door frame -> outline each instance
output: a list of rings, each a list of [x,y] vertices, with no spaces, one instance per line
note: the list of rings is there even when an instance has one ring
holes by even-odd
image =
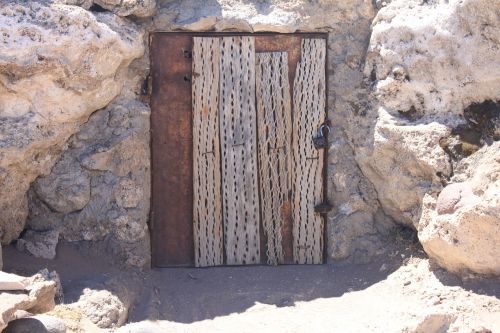
[[[177,51],[179,56],[189,60],[189,69],[186,65],[187,60],[179,70],[189,73],[182,78],[186,85],[170,83],[171,89],[181,88],[178,95],[180,99],[175,103],[187,104],[189,99],[190,114],[188,118],[181,119],[181,123],[176,125],[184,130],[181,135],[185,135],[182,139],[190,141],[188,145],[192,146],[192,87],[190,79],[192,72],[191,54],[193,37],[261,36],[299,36],[309,38],[324,39],[326,44],[325,71],[325,103],[324,122],[331,126],[328,114],[329,107],[328,88],[329,84],[328,67],[328,32],[301,32],[291,33],[259,32],[255,33],[245,32],[197,32],[151,31],[148,40],[150,63],[150,72],[147,79],[147,100],[151,106],[150,125],[151,179],[150,217],[148,223],[151,240],[150,244],[151,248],[152,266],[157,267],[194,267],[193,213],[192,209],[193,199],[193,180],[192,161],[193,155],[192,148],[184,151],[181,155],[189,159],[182,165],[184,177],[190,178],[188,193],[183,193],[188,200],[184,202],[173,202],[174,206],[190,207],[184,217],[190,220],[181,231],[190,234],[180,239],[172,239],[160,233],[161,228],[154,226],[159,224],[158,215],[171,213],[165,207],[161,207],[159,197],[155,195],[157,187],[167,181],[157,171],[161,162],[169,161],[174,165],[179,156],[157,153],[158,148],[155,139],[155,133],[168,129],[168,125],[156,121],[155,105],[153,96],[158,93],[159,84],[154,83],[160,80],[159,73],[152,73],[155,67],[153,53],[160,52],[161,46],[154,50],[155,38],[159,40],[163,36],[174,36],[190,37],[189,45],[185,43]],[[328,204],[328,149],[323,149],[322,185],[323,203]],[[327,261],[328,236],[327,227],[327,214],[322,212],[323,232],[323,264]],[[172,253],[160,253],[158,244],[164,242],[166,237],[172,248]],[[265,244],[265,237],[262,226],[262,219],[260,219],[261,249]],[[177,69],[175,59],[166,57],[166,65]],[[178,246],[182,246],[187,253],[174,253]],[[165,260],[165,255],[170,256],[171,264],[166,265],[161,262]],[[261,251],[261,264],[265,264],[265,251]],[[175,179],[169,183],[175,186]]]

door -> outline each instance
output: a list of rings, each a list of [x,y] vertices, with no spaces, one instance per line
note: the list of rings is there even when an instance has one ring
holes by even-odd
[[[321,34],[289,34],[237,35],[215,34],[210,35],[157,33],[151,36],[152,108],[152,223],[153,261],[156,266],[207,266],[261,264],[319,264],[323,262],[324,242],[324,216],[314,209],[324,201],[325,150],[316,148],[313,141],[326,117],[325,90],[326,37]]]

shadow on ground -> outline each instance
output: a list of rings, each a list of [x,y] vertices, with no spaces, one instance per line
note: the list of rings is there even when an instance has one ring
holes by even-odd
[[[53,260],[39,259],[18,251],[12,245],[4,248],[4,270],[23,275],[31,275],[44,268],[57,271],[61,277],[66,303],[75,302],[86,286],[95,289],[109,289],[121,284],[116,293],[120,299],[123,293],[125,297],[135,299],[129,312],[129,323],[149,319],[188,323],[246,311],[257,303],[271,304],[280,307],[292,306],[297,302],[325,298],[338,297],[347,292],[364,289],[384,279],[402,264],[401,252],[394,251],[368,264],[293,265],[272,267],[268,266],[250,266],[203,268],[170,268],[154,269],[148,272],[122,271],[99,258],[84,256],[71,246],[60,242],[58,246],[58,257]],[[412,255],[407,253],[405,258]]]

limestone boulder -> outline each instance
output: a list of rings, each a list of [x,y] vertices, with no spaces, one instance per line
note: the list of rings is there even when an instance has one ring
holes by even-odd
[[[56,212],[67,213],[82,209],[90,201],[90,178],[82,169],[77,166],[60,176],[57,172],[60,167],[53,168],[50,176],[38,178],[35,184],[34,189],[39,198],[50,208]]]
[[[36,314],[44,313],[53,309],[55,305],[55,297],[57,289],[57,283],[47,278],[47,274],[43,271],[42,271],[29,278],[18,277],[18,280],[21,280],[24,287],[24,291],[0,291],[0,332],[4,329],[10,321],[17,319],[16,312],[20,310]]]
[[[118,327],[124,324],[128,315],[128,309],[117,296],[107,290],[94,290],[89,288],[85,288],[82,294],[77,302],[71,304],[70,306],[79,310],[89,318],[96,325],[101,328],[111,328]]]
[[[54,3],[79,6],[85,9],[91,9],[93,5],[97,5],[104,10],[108,10],[119,16],[124,16],[147,17],[153,16],[155,12],[156,2],[155,0],[52,0]]]
[[[382,209],[396,221],[417,228],[422,213],[424,196],[437,193],[448,183],[459,160],[470,155],[495,140],[496,108],[495,101],[500,100],[500,59],[498,49],[500,32],[499,2],[494,0],[455,0],[445,1],[395,0],[386,3],[379,11],[372,24],[372,33],[367,52],[364,72],[367,84],[372,90],[372,105],[366,113],[361,112],[352,134],[358,163],[363,173],[374,184]],[[484,123],[476,117],[484,118],[488,114]]]
[[[4,245],[16,238],[22,230],[28,213],[26,194],[31,182],[41,175],[47,175],[63,150],[67,149],[66,142],[92,112],[105,106],[120,93],[128,67],[132,60],[141,56],[144,52],[143,34],[133,23],[109,13],[95,13],[87,11],[80,7],[48,2],[26,2],[4,1],[0,7],[0,209],[0,240]],[[85,178],[79,176],[70,180],[60,180],[52,185],[47,183],[39,188],[47,203],[57,210],[79,209],[87,199],[87,187]],[[53,185],[55,192],[49,195]]]
[[[152,16],[155,13],[156,1],[154,0],[94,0],[93,2],[98,5],[105,9],[107,9],[120,16],[125,16],[148,17]]]
[[[424,205],[422,215],[418,227],[418,236],[426,252],[442,266],[451,271],[459,273],[470,271],[481,274],[500,275],[500,200],[500,142],[496,142],[490,146],[484,147],[475,154],[459,163],[454,179],[458,182],[446,186],[438,196],[427,195],[424,199]]]

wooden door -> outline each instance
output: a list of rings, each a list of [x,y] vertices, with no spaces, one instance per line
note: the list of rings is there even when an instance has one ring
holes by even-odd
[[[151,100],[153,175],[152,224],[153,260],[156,266],[194,265],[199,267],[223,265],[267,264],[318,264],[323,262],[324,242],[324,218],[314,210],[324,199],[324,150],[315,149],[313,140],[325,118],[325,90],[326,39],[324,35],[298,34],[232,35],[152,34],[151,53],[153,88]]]

